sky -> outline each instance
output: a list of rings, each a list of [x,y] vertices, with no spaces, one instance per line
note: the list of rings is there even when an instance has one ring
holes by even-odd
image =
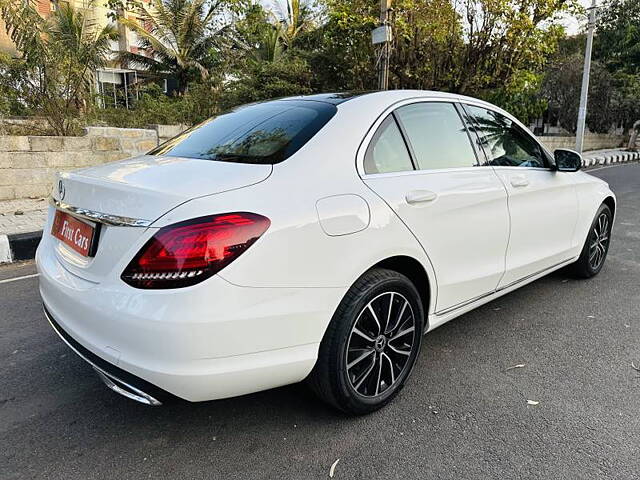
[[[567,14],[562,21],[566,28],[569,35],[573,35],[580,32],[582,28],[586,22],[586,18],[576,18]],[[268,8],[273,8],[277,4],[279,4],[286,9],[286,0],[260,0],[263,5]],[[591,5],[592,0],[578,0],[580,4],[584,6],[585,8]],[[598,0],[599,4],[603,0]]]
[[[582,28],[586,22],[586,17],[580,19],[570,16],[566,16],[562,22],[566,26],[568,35],[573,35],[579,32]],[[590,6],[593,0],[579,0],[579,3],[586,8]],[[601,0],[600,1],[597,3],[601,3]]]

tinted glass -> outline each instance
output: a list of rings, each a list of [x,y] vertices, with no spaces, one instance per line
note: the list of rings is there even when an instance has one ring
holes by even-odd
[[[501,166],[546,167],[544,157],[541,149],[535,140],[520,127],[506,117],[496,112],[475,106],[466,106],[475,120],[480,143],[488,156],[487,164],[495,166]]]
[[[465,127],[454,105],[449,103],[419,103],[405,106],[400,108],[395,112],[404,128],[414,152],[417,165],[419,169],[435,169],[476,166],[477,160]]]
[[[151,155],[163,155],[233,162],[271,164],[283,161],[298,150],[330,120],[337,110],[335,106],[327,103],[311,101],[275,101],[239,107],[230,112],[208,120],[172,139],[150,152]]]
[[[404,140],[395,119],[390,115],[383,122],[376,132],[366,152],[364,163],[364,168],[366,173],[384,173],[413,170],[413,166]]]

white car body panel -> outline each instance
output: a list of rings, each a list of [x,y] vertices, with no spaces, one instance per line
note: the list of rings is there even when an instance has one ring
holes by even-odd
[[[438,279],[436,311],[443,311],[468,300],[493,292],[504,272],[505,264],[505,249],[509,235],[509,219],[507,207],[507,195],[500,181],[491,168],[460,168],[389,175],[385,174],[367,175],[364,182],[381,196],[415,234],[430,257]],[[434,192],[437,196],[434,200],[410,205],[405,197],[419,191]]]
[[[578,258],[595,212],[606,198],[615,199],[605,183],[583,172],[567,173],[521,168],[484,167],[365,175],[362,163],[366,147],[381,120],[397,106],[423,100],[476,103],[506,113],[479,100],[436,92],[392,91],[358,96],[339,105],[337,114],[293,156],[272,166],[169,157],[146,156],[60,175],[66,190],[63,202],[77,208],[150,221],[150,227],[102,225],[96,257],[82,257],[50,234],[55,208],[51,208],[36,258],[43,301],[52,318],[74,339],[97,356],[183,399],[198,401],[239,395],[299,381],[307,376],[316,362],[319,345],[334,313],[350,286],[369,268],[393,258],[409,259],[422,267],[429,282],[424,290],[427,331]],[[271,220],[268,230],[243,254],[211,278],[190,287],[164,290],[146,290],[130,286],[119,278],[130,261],[160,228],[197,217],[230,212],[254,212]],[[409,206],[405,195],[417,191],[434,192],[435,200]],[[510,184],[513,176],[525,176],[529,183],[518,188]],[[53,201],[61,201],[60,192],[54,187]]]
[[[578,215],[578,202],[571,173],[553,171],[546,169],[515,167],[493,167],[507,189],[509,197],[510,234],[506,257],[506,270],[498,286],[500,288],[577,256],[573,242],[573,237]]]

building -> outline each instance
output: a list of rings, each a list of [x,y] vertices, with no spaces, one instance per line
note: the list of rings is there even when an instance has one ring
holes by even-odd
[[[118,24],[119,40],[111,42],[111,59],[107,67],[96,72],[96,91],[101,94],[100,105],[105,106],[129,108],[138,96],[139,85],[149,77],[148,73],[142,70],[133,68],[127,65],[122,65],[117,58],[120,52],[127,51],[138,54],[146,54],[138,45],[138,38],[136,34],[122,25]],[[84,9],[100,27],[112,24],[118,13],[108,7],[106,0],[99,0],[92,2],[88,0],[14,0],[23,2],[31,1],[41,16],[46,17],[63,3],[71,4],[75,9]],[[0,19],[0,51],[13,55],[19,54],[7,34],[4,22]],[[130,12],[119,13],[129,18],[135,18],[134,13]],[[150,0],[141,0],[146,4]]]

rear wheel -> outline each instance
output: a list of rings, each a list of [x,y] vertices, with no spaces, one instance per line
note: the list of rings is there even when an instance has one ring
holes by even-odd
[[[392,400],[402,388],[412,369],[421,346],[424,314],[419,294],[411,281],[399,272],[383,269],[373,269],[366,273],[351,287],[335,313],[320,346],[318,360],[308,381],[318,396],[338,409],[351,414],[365,414],[377,410]]]
[[[579,258],[571,267],[572,272],[579,278],[589,278],[594,276],[599,273],[603,266],[608,252],[610,241],[612,222],[612,214],[610,208],[605,204],[601,205],[596,214]]]

